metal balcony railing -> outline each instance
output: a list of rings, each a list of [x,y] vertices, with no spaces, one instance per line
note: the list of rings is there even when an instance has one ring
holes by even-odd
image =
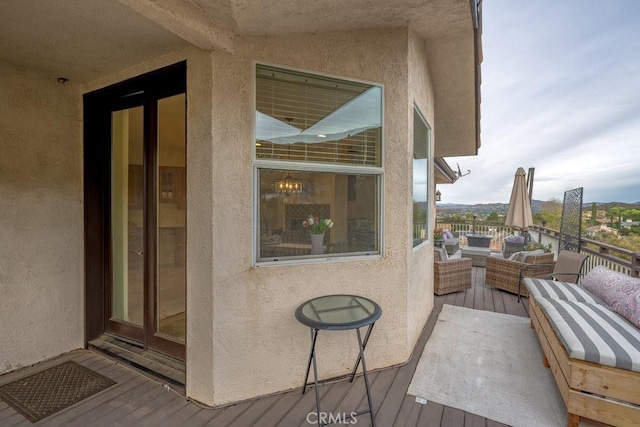
[[[593,240],[581,238],[581,253],[590,254],[583,271],[587,271],[598,265],[603,265],[610,269],[635,277],[640,277],[640,253]],[[487,235],[492,237],[490,248],[496,252],[502,252],[502,241],[506,236],[514,234],[514,230],[510,227],[498,224],[472,222],[468,221],[455,223],[449,222],[437,222],[436,228],[446,229],[459,233],[461,245],[467,245],[465,235],[474,233]],[[557,255],[560,231],[540,226],[533,226],[529,232],[533,239],[545,245],[550,244]]]

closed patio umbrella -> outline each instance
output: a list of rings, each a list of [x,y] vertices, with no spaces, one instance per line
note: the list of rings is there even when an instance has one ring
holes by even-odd
[[[524,231],[533,225],[533,222],[530,199],[527,190],[525,172],[523,168],[519,167],[516,172],[510,200],[507,215],[505,221],[505,225]]]

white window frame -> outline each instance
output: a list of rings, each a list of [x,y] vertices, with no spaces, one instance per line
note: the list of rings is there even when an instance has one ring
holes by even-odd
[[[431,204],[431,193],[430,189],[432,179],[431,179],[432,140],[432,128],[420,109],[418,105],[414,101],[413,108],[412,120],[415,120],[415,112],[418,115],[426,127],[427,131],[427,137],[426,145],[427,154],[426,185],[427,197],[425,223],[426,236],[425,240],[418,245],[413,246],[413,229],[414,225],[412,213],[412,222],[410,240],[414,251],[418,250],[431,242],[433,235],[433,228],[431,224],[431,217],[432,213]],[[412,123],[412,149],[411,153],[412,165],[412,184],[411,201],[413,205],[413,176],[416,172],[413,168],[415,137],[413,133],[415,128],[415,123]]]
[[[385,179],[385,99],[385,85],[381,83],[325,73],[265,62],[253,61],[252,66],[252,141],[252,217],[253,221],[252,232],[252,267],[259,267],[345,261],[381,259],[385,257],[385,217],[384,213],[385,209],[384,187]],[[265,159],[257,159],[255,142],[256,128],[256,86],[257,82],[256,69],[260,65],[277,68],[287,71],[304,73],[329,78],[381,87],[381,107],[380,166],[368,166],[339,164],[284,161]],[[374,254],[362,254],[320,257],[288,259],[263,261],[259,261],[260,247],[260,227],[259,208],[260,202],[259,171],[265,169],[331,173],[347,173],[353,175],[377,175],[377,179],[379,232],[378,237],[379,251]]]

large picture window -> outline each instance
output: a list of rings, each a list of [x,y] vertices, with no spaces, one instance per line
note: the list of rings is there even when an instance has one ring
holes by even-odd
[[[380,254],[382,237],[381,229],[382,141],[382,88],[378,86],[258,65],[256,69],[256,108],[254,169],[256,174],[257,195],[256,230],[256,250],[258,262]]]
[[[413,233],[413,247],[418,246],[428,239],[429,209],[428,191],[429,187],[429,167],[428,163],[430,140],[430,129],[424,118],[416,108],[414,108],[413,127]]]

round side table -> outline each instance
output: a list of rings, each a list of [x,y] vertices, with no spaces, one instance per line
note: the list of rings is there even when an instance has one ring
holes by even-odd
[[[353,382],[357,368],[361,361],[368,402],[368,409],[355,413],[355,417],[369,412],[371,419],[371,425],[375,427],[375,423],[364,352],[375,322],[381,317],[382,309],[378,304],[367,298],[354,295],[328,295],[312,299],[300,305],[295,312],[296,319],[304,325],[309,327],[311,332],[311,348],[302,393],[304,394],[308,385],[308,381],[311,365],[314,369],[314,379],[318,420],[318,425],[321,425],[320,414],[321,415],[317,365],[316,360],[315,347],[319,330],[345,330],[356,329],[359,347],[359,354],[351,375],[350,381]],[[360,328],[368,326],[364,340],[362,340]]]

